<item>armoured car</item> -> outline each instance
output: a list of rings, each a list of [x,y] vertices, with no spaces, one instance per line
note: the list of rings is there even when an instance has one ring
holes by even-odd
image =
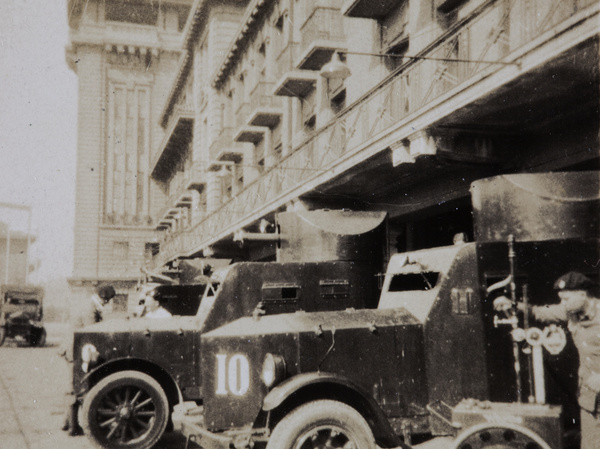
[[[184,401],[200,402],[203,398],[201,361],[201,334],[244,316],[255,319],[261,316],[293,312],[299,310],[308,311],[356,309],[377,307],[378,293],[376,273],[380,271],[386,228],[386,214],[377,212],[322,211],[280,213],[277,225],[282,242],[277,251],[277,262],[242,262],[231,265],[205,291],[196,315],[157,319],[142,318],[106,321],[83,329],[75,334],[73,376],[74,390],[82,403],[82,422],[85,432],[97,446],[113,448],[150,448],[168,427],[172,407]],[[254,236],[246,234],[237,238],[270,238],[263,234]],[[298,240],[305,242],[301,251]]]
[[[242,318],[202,335],[201,375],[204,401],[202,407],[189,403],[178,404],[173,415],[175,427],[207,448],[243,448],[265,445],[269,449],[410,447],[412,440],[453,436],[452,447],[463,449],[483,448],[506,449],[559,449],[563,447],[563,423],[573,422],[577,361],[563,331],[557,327],[542,329],[519,321],[515,308],[520,300],[542,305],[555,297],[551,284],[566,271],[579,270],[598,280],[600,200],[598,172],[505,175],[478,181],[471,185],[476,242],[392,255],[387,268],[378,309],[302,312],[256,318]],[[496,296],[507,294],[515,305],[509,316],[497,316],[491,305]]]

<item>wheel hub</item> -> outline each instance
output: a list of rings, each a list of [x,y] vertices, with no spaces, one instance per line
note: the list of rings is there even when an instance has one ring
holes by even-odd
[[[131,406],[131,404],[126,404],[122,406],[121,406],[119,410],[119,417],[122,419],[128,419],[132,416],[133,410]]]
[[[310,430],[304,437],[300,439],[295,449],[354,449],[355,445],[351,438],[345,434],[342,430],[335,427],[328,426]]]
[[[498,428],[489,428],[472,434],[460,442],[457,449],[543,449],[540,445],[529,436],[514,430],[500,427]]]

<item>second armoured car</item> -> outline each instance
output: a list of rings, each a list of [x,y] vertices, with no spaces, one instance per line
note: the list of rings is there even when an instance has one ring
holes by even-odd
[[[202,401],[201,374],[201,344],[200,335],[241,317],[269,315],[299,311],[313,311],[373,308],[377,306],[378,292],[376,273],[380,272],[386,229],[386,214],[378,212],[312,211],[299,213],[287,212],[280,214],[278,221],[280,243],[276,262],[245,262],[232,264],[205,291],[196,315],[157,319],[111,320],[87,327],[75,334],[73,376],[74,390],[82,404],[82,423],[85,431],[95,444],[101,447],[137,449],[152,447],[168,427],[172,408],[183,401]]]

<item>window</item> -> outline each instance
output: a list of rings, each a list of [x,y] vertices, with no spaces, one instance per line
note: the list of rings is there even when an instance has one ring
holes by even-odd
[[[263,301],[282,304],[283,303],[296,303],[300,295],[300,286],[293,284],[277,284],[265,283],[262,287],[262,297]]]
[[[314,132],[316,128],[316,116],[312,114],[304,123],[304,128],[305,132],[310,133]]]
[[[106,7],[106,14],[105,16],[107,21],[112,21],[132,23],[147,25],[156,25],[158,17],[159,7],[159,3],[138,2],[130,0],[115,2],[107,0]]]
[[[144,252],[144,259],[147,260],[153,259],[151,258],[159,253],[160,248],[160,244],[158,243],[151,242],[147,242],[145,243]]]
[[[388,47],[385,53],[391,57],[385,58],[385,64],[387,68],[391,71],[395,70],[403,64],[404,60],[403,58],[398,56],[404,56],[408,52],[409,46],[409,38],[404,38]]]
[[[331,99],[331,108],[334,114],[338,114],[340,112],[345,108],[346,102],[346,91],[344,88],[343,90],[336,95],[336,96]]]
[[[126,294],[117,294],[113,297],[112,302],[112,311],[115,312],[127,312],[128,308],[128,295]]]
[[[320,295],[321,299],[331,300],[340,299],[345,299],[349,297],[350,293],[350,283],[346,280],[323,280],[319,282],[320,288]]]
[[[109,80],[109,99],[106,113],[110,129],[110,135],[115,137],[106,141],[104,184],[104,206],[103,223],[111,225],[133,225],[140,226],[151,222],[149,210],[149,171],[148,167],[150,156],[150,109],[151,95],[149,85],[139,85],[129,86],[122,80]]]
[[[397,274],[392,277],[389,288],[389,292],[418,291],[426,291],[434,288],[439,278],[439,272],[423,272],[421,273],[415,273]]]
[[[261,305],[266,314],[289,313],[294,312],[297,308],[297,304],[299,300],[301,291],[301,287],[294,284],[277,284],[265,283],[262,287],[262,303]]]
[[[276,144],[273,150],[274,161],[278,161],[281,159],[282,155],[282,143],[280,142],[277,144]]]

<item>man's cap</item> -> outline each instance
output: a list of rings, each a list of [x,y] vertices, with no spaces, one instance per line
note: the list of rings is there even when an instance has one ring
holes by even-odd
[[[111,285],[101,285],[96,288],[96,289],[98,296],[104,300],[106,302],[107,302],[114,297],[116,293],[114,287]]]
[[[581,273],[577,272],[570,272],[558,278],[554,284],[554,289],[559,291],[572,290],[587,290],[595,285],[593,281],[586,276]]]

